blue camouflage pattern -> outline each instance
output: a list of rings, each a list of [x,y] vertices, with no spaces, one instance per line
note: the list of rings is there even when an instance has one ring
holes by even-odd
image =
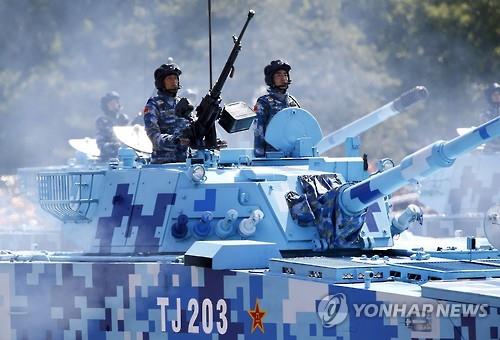
[[[153,145],[153,151],[151,157],[151,163],[183,162],[186,160],[188,147],[179,143],[179,138],[182,138],[185,129],[192,123],[193,118],[190,114],[186,117],[177,114],[175,109],[182,97],[175,96],[163,91],[158,91],[157,95],[148,99],[144,109],[144,118],[145,130]]]
[[[261,159],[259,166],[235,164],[223,168],[211,161],[192,163],[204,167],[195,177],[194,167],[188,164],[148,165],[125,165],[115,168],[52,171],[38,174],[40,204],[63,221],[66,216],[79,216],[62,227],[64,234],[82,242],[84,253],[0,252],[0,337],[8,339],[292,339],[498,339],[500,320],[500,254],[498,250],[481,248],[458,250],[444,247],[435,251],[388,249],[392,246],[390,201],[383,197],[411,179],[429,174],[438,167],[450,166],[454,157],[500,134],[500,117],[467,134],[448,142],[437,142],[405,158],[400,165],[366,178],[363,159]],[[480,308],[482,314],[473,316],[462,310],[442,318],[428,312],[387,315],[379,312],[397,303],[420,305],[463,305]],[[291,191],[304,194],[321,228],[298,225],[290,216],[285,197]],[[314,242],[320,238],[334,248],[324,253],[315,252]],[[363,241],[354,249],[340,249],[337,244],[353,243]],[[231,230],[222,236],[217,230]]]
[[[112,239],[113,235],[122,224],[123,218],[128,218],[127,227],[124,237],[130,237],[132,227],[137,226],[137,233],[134,244],[134,252],[158,252],[160,240],[156,233],[156,229],[162,225],[167,211],[167,207],[175,204],[176,197],[176,193],[157,193],[154,208],[152,215],[142,213],[144,206],[143,204],[132,205],[134,195],[128,193],[129,189],[129,184],[118,184],[115,195],[113,198],[113,207],[111,212],[111,216],[99,217],[97,224],[97,228],[95,238],[98,242],[99,250],[100,253],[112,253]]]
[[[374,284],[368,289],[361,283],[339,284],[287,274],[271,275],[262,270],[241,271],[217,270],[174,263],[58,263],[43,262],[11,263],[0,262],[0,322],[2,339],[253,339],[307,340],[312,339],[499,339],[500,307],[488,306],[486,316],[464,316],[441,318],[429,316],[423,319],[402,316],[392,317],[361,314],[357,316],[354,305],[370,304],[373,308],[390,303],[420,304],[425,303],[451,303],[443,298],[439,300],[423,297],[419,285],[401,282],[392,283],[393,289],[383,288],[391,282]],[[342,322],[332,327],[325,323],[321,310],[321,301],[328,296],[344,296],[347,314]],[[500,280],[484,281],[486,291],[496,290]]]
[[[267,126],[276,113],[283,109],[290,107],[300,107],[298,101],[292,96],[288,92],[282,93],[273,88],[268,88],[268,94],[258,98],[254,108],[254,110],[257,116],[254,122],[254,154],[258,157],[264,157],[267,151],[278,151],[265,141],[265,135]]]
[[[454,231],[458,229],[463,230],[465,235],[477,235],[477,226],[482,225],[484,218],[483,214],[500,200],[500,171],[498,167],[498,154],[478,151],[457,160],[453,167],[441,171],[422,181],[418,200],[438,213],[445,218],[424,219],[423,227],[412,229],[412,233],[430,236],[454,236]]]
[[[287,197],[291,216],[301,225],[309,225],[312,221],[318,230],[318,234],[326,248],[330,249],[337,248],[359,248],[358,237],[367,215],[363,213],[359,215],[351,216],[347,215],[340,209],[338,201],[340,192],[349,184],[342,183],[336,174],[330,175],[309,175],[299,176],[298,180],[304,193],[302,196],[294,192],[288,192]],[[289,199],[291,193],[295,194],[293,201]]]
[[[111,158],[116,158],[117,156],[118,150],[121,144],[115,136],[113,132],[113,126],[121,126],[126,125],[130,122],[126,114],[120,113],[116,113],[108,112],[103,115],[99,116],[96,121],[96,142],[100,151],[100,159],[103,161],[107,161]]]
[[[266,165],[241,167],[235,165],[222,168],[212,163],[204,164],[201,181],[193,177],[193,166],[182,164],[163,166],[146,166],[115,169],[50,172],[46,174],[39,174],[41,205],[47,211],[63,221],[71,218],[74,223],[65,223],[62,232],[66,238],[90,252],[105,253],[129,253],[143,251],[182,253],[187,250],[195,239],[215,239],[222,238],[234,240],[245,238],[276,243],[280,250],[325,250],[329,248],[350,248],[367,249],[392,246],[393,242],[391,211],[385,196],[414,179],[427,175],[440,168],[449,166],[459,154],[500,135],[500,118],[496,118],[471,132],[447,142],[438,141],[404,158],[401,164],[363,180],[364,163],[361,158],[350,161],[322,158],[319,164],[305,160],[273,160]],[[285,195],[292,191],[306,194],[308,203],[290,209]],[[228,233],[219,233],[226,223],[226,215],[235,209],[239,217],[228,225]],[[311,178],[311,191],[305,187],[305,178]],[[73,199],[77,186],[81,200]],[[53,194],[58,191],[65,190],[60,197]],[[85,228],[81,228],[81,221],[89,223]],[[328,177],[332,175],[332,183],[327,182]],[[301,214],[306,216],[297,224]],[[61,188],[60,182],[68,184]],[[312,214],[304,210],[309,208]]]

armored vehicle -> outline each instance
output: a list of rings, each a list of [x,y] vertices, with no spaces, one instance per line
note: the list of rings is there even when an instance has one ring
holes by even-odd
[[[427,175],[439,168],[450,166],[458,155],[500,134],[500,119],[493,120],[464,135],[447,142],[439,141],[405,158],[399,165],[368,177],[363,158],[331,158],[314,156],[314,146],[321,139],[314,118],[306,110],[292,108],[281,111],[275,118],[297,127],[299,138],[292,142],[272,136],[278,132],[271,125],[265,138],[288,157],[253,158],[249,150],[225,149],[218,154],[203,149],[184,163],[142,166],[124,158],[118,167],[101,170],[47,172],[39,174],[40,202],[45,209],[66,222],[66,233],[87,247],[84,253],[4,253],[0,265],[0,312],[5,338],[114,338],[161,338],[182,339],[194,337],[238,339],[255,337],[287,339],[373,338],[454,338],[484,339],[497,333],[499,321],[500,295],[500,253],[491,247],[475,247],[473,238],[465,249],[447,249],[445,244],[431,251],[393,249],[393,239],[421,216],[412,206],[399,216],[391,216],[389,194],[412,179]],[[491,213],[492,243],[498,247],[498,213]]]
[[[492,246],[479,247],[473,238],[461,249],[450,249],[444,244],[432,251],[394,248],[394,240],[412,224],[421,222],[423,212],[411,205],[398,216],[392,215],[390,194],[407,183],[453,165],[455,159],[478,145],[500,136],[500,117],[450,141],[438,141],[404,158],[398,166],[385,162],[376,174],[368,175],[366,159],[359,157],[332,158],[319,156],[318,149],[324,150],[322,132],[311,113],[299,108],[281,110],[269,124],[265,138],[276,150],[261,158],[254,157],[251,149],[214,149],[212,129],[217,120],[234,132],[249,125],[245,107],[218,109],[217,84],[198,113],[206,125],[192,134],[194,140],[204,142],[183,163],[142,164],[129,149],[122,149],[118,163],[105,168],[45,171],[38,174],[40,204],[47,211],[62,221],[65,237],[80,245],[84,251],[76,253],[5,252],[0,255],[0,325],[4,339],[411,339],[475,339],[498,338],[500,319],[500,254],[498,248],[500,208],[489,213],[488,233]],[[425,90],[417,88],[385,106],[384,112],[399,111],[422,97]],[[237,49],[244,29],[234,44]]]
[[[433,175],[423,180],[418,188],[419,194],[417,199],[435,212],[426,218],[426,223],[421,230],[415,231],[421,234],[437,237],[452,236],[456,233],[472,236],[484,236],[483,225],[488,210],[500,202],[500,193],[498,189],[500,185],[499,153],[491,150],[485,150],[480,146],[470,154],[458,160],[455,166]],[[470,129],[456,129],[462,133]]]

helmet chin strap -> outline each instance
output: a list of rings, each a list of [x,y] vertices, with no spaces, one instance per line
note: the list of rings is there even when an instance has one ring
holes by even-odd
[[[163,86],[164,92],[165,92],[170,94],[174,96],[174,97],[176,96],[178,92],[181,87],[179,83],[175,89],[167,89],[164,87]]]
[[[277,90],[283,93],[285,93],[286,92],[288,88],[288,84],[286,84],[282,86],[277,86],[273,84],[272,88]]]
[[[117,115],[120,111],[120,109],[112,110],[107,109],[105,112],[106,115],[108,116],[112,116],[112,117]]]
[[[120,112],[123,108],[124,107],[120,104],[118,104],[118,105],[115,109],[111,110],[112,109],[107,108],[107,104],[106,107],[105,113],[109,115],[115,115]]]

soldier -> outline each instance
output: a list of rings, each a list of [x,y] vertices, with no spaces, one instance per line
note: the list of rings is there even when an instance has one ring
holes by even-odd
[[[144,115],[143,111],[139,111],[135,117],[131,120],[130,125],[134,126],[135,125],[144,125]]]
[[[484,123],[500,115],[500,84],[495,82],[489,85],[484,92],[488,107],[485,111],[481,113],[480,118],[481,123]],[[483,151],[490,152],[500,152],[500,142],[496,141],[492,141],[486,144]]]
[[[101,108],[104,114],[96,119],[96,127],[97,131],[96,136],[96,142],[100,151],[100,159],[103,161],[107,161],[111,158],[117,157],[117,153],[121,143],[115,138],[112,128],[118,125],[127,125],[129,121],[127,116],[120,112],[122,108],[120,101],[120,96],[116,91],[111,91],[101,98]]]
[[[154,71],[155,86],[157,89],[157,96],[149,98],[144,109],[144,121],[147,134],[153,145],[153,149],[151,163],[185,162],[187,155],[187,149],[190,143],[189,139],[184,137],[184,132],[193,122],[192,111],[193,113],[193,107],[186,98],[181,98],[176,95],[180,87],[179,77],[182,73],[178,66],[174,63],[170,63],[162,65]]]
[[[300,107],[298,101],[287,92],[288,88],[291,83],[290,74],[291,66],[281,59],[271,61],[264,69],[265,79],[265,83],[269,86],[267,95],[259,97],[255,105],[254,110],[258,116],[254,124],[254,154],[258,157],[264,157],[267,151],[278,151],[268,144],[267,144],[264,138],[267,126],[274,115],[279,111],[285,108],[292,107]]]
[[[484,92],[486,100],[488,104],[487,110],[481,114],[481,122],[483,123],[492,119],[500,115],[500,84],[495,82],[489,85]]]

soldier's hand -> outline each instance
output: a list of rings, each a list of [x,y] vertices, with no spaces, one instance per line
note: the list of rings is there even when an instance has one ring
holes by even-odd
[[[194,107],[189,101],[187,98],[181,98],[181,99],[177,104],[175,109],[175,113],[177,116],[187,118],[191,113],[194,109]]]
[[[181,138],[183,137],[179,138],[179,143],[184,146],[189,146],[190,144],[190,139],[188,138]]]
[[[227,145],[227,141],[217,138],[216,144],[217,142],[217,146],[216,148],[218,149],[227,148],[228,144]]]

